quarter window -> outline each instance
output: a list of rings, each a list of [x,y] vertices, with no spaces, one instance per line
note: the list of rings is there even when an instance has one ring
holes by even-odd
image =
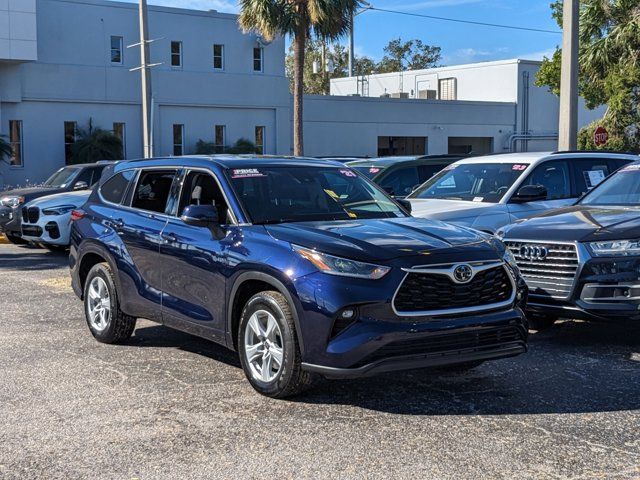
[[[182,42],[178,41],[171,41],[171,67],[178,68],[182,66]]]
[[[155,170],[151,171],[142,171],[133,196],[132,207],[152,212],[165,213],[167,207],[167,203],[170,193],[172,184],[177,172],[174,170]]]
[[[12,152],[10,159],[10,165],[14,167],[19,167],[23,166],[23,149],[22,126],[22,121],[18,120],[9,120],[9,140]]]
[[[135,170],[128,170],[117,174],[112,177],[101,186],[100,191],[102,196],[106,201],[117,204],[121,204],[128,186],[135,175]]]
[[[110,41],[110,60],[112,64],[123,64],[123,36],[111,36]]]
[[[253,50],[253,71],[256,72],[262,72],[263,70],[263,55],[264,51],[263,48],[259,47],[255,47]]]
[[[255,143],[256,153],[261,155],[265,153],[265,133],[266,127],[262,126],[255,126]]]
[[[218,44],[213,44],[213,68],[216,70],[224,70],[224,45]]]
[[[184,153],[184,124],[173,124],[173,156],[182,156]]]
[[[566,161],[550,161],[542,164],[535,168],[524,184],[527,185],[541,185],[547,188],[547,199],[552,200],[572,198],[570,177],[568,165]]]
[[[71,121],[65,121],[64,124],[64,140],[65,156],[65,160],[66,164],[69,164],[72,158],[72,145],[76,142],[77,136],[77,122]]]

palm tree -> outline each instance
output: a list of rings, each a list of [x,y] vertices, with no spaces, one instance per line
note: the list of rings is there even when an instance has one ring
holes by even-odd
[[[90,122],[88,130],[80,129],[76,130],[78,138],[71,148],[71,164],[92,163],[101,160],[119,160],[123,158],[123,145],[121,140],[112,132],[98,128],[94,128]]]
[[[9,158],[13,155],[13,151],[12,147],[10,143],[6,141],[4,136],[0,136],[0,161],[6,159],[4,158]]]
[[[350,27],[352,14],[361,3],[361,0],[240,0],[241,11],[239,19],[240,25],[245,32],[253,31],[270,41],[277,35],[290,35],[293,41],[294,57],[294,154],[300,156],[304,154],[303,128],[303,96],[304,86],[303,79],[306,41],[315,36],[327,40],[335,40],[344,35]]]

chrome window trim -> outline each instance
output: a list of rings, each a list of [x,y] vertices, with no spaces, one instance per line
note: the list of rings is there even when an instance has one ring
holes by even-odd
[[[461,262],[429,265],[401,269],[406,273],[396,289],[391,302],[392,310],[397,316],[402,317],[437,316],[450,315],[465,314],[505,308],[514,305],[517,292],[517,287],[513,276],[503,261],[497,261],[483,262],[473,261],[471,262]],[[445,309],[410,312],[401,312],[396,309],[395,302],[398,293],[408,276],[412,273],[426,273],[437,274],[452,278],[450,272],[457,266],[463,264],[469,264],[474,270],[474,277],[479,272],[493,268],[503,267],[511,283],[512,289],[512,294],[508,300],[501,302],[479,306],[450,309]]]

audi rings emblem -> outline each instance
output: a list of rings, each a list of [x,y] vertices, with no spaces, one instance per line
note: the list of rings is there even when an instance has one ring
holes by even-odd
[[[523,259],[530,260],[545,260],[549,254],[547,247],[543,246],[533,245],[525,245],[520,248],[520,255]]]
[[[473,270],[471,266],[467,264],[462,264],[456,266],[453,271],[453,277],[455,282],[460,284],[464,284],[469,282],[473,279],[474,274]]]

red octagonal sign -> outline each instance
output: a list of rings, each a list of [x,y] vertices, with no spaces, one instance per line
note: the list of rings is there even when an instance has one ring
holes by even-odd
[[[608,140],[608,133],[607,131],[604,127],[600,126],[595,129],[593,140],[594,139],[595,146],[602,146],[606,144]]]

